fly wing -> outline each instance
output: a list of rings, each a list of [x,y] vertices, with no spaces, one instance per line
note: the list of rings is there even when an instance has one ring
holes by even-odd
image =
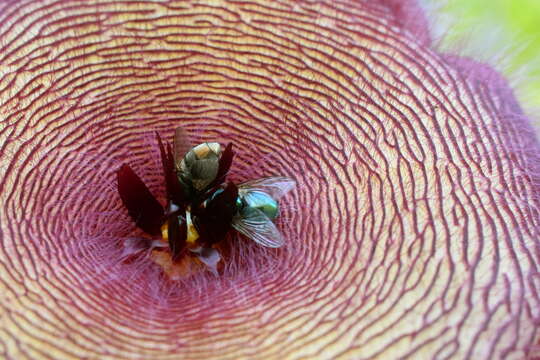
[[[173,149],[174,161],[177,171],[181,170],[180,169],[180,164],[183,158],[186,154],[191,148],[191,145],[188,139],[187,134],[182,127],[176,127],[173,144]]]
[[[261,245],[266,247],[275,248],[281,247],[284,243],[284,239],[274,223],[259,209],[249,207],[245,207],[240,213],[240,214],[233,219],[232,225],[234,229]]]
[[[244,193],[250,190],[261,191],[266,193],[270,195],[273,199],[277,200],[286,194],[290,191],[295,187],[296,183],[292,178],[279,176],[281,177],[267,177],[250,181],[245,182],[239,185],[239,193]]]

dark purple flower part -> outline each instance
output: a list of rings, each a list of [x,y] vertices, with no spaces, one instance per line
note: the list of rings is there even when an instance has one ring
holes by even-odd
[[[175,163],[172,148],[169,144],[164,145],[161,138],[158,133],[156,133],[163,169],[163,175],[165,180],[167,200],[179,206],[185,206],[186,204],[185,194],[176,174],[175,167]]]
[[[117,172],[118,191],[124,205],[127,209],[130,216],[138,227],[150,235],[158,235],[162,232],[160,229],[164,219],[164,211],[161,205],[152,194],[143,182],[131,168],[129,165],[123,165]]]
[[[168,216],[167,222],[168,240],[173,261],[177,261],[185,254],[186,248],[187,228],[185,219],[179,219],[179,213],[174,213]]]
[[[508,85],[492,68],[456,54],[439,53],[432,41],[426,18],[414,0],[259,0],[136,1],[0,0],[0,358],[13,359],[530,359],[540,356],[540,157],[536,135]],[[273,174],[297,179],[297,189],[282,200],[277,226],[285,238],[285,247],[276,251],[239,239],[224,249],[219,277],[161,256],[162,264],[194,275],[172,282],[154,261],[163,249],[122,262],[125,249],[146,251],[117,191],[117,169],[128,163],[163,205],[174,191],[165,189],[160,151],[155,151],[155,133],[171,134],[181,125],[194,143],[210,140],[225,144],[234,141],[234,160],[226,180],[236,183]],[[206,249],[201,262],[215,264],[219,256]],[[156,232],[157,219],[147,226],[150,232]],[[173,151],[162,144],[169,160]]]
[[[200,241],[205,247],[209,247],[223,240],[231,228],[232,219],[237,210],[238,187],[233,183],[229,182],[223,189],[223,191],[219,190],[213,196],[200,206],[193,209],[193,214],[196,220],[195,224],[198,230],[200,237]]]
[[[194,228],[189,231],[197,234],[189,248],[199,251],[200,247],[207,248],[205,254],[198,252],[204,264],[210,259],[211,268],[213,273],[217,274],[215,259],[220,259],[219,250],[214,249],[216,256],[209,256],[210,247],[223,241],[231,228],[232,219],[237,211],[238,188],[232,183],[224,184],[225,177],[231,166],[233,157],[232,142],[227,145],[218,162],[216,178],[205,188],[193,193],[193,189],[185,189],[179,179],[181,172],[177,167],[181,160],[176,150],[173,155],[172,147],[168,144],[164,145],[160,135],[156,132],[157,143],[161,160],[167,203],[167,216],[165,217],[164,210],[143,182],[126,163],[117,171],[118,192],[131,218],[139,228],[151,235],[162,235],[163,239],[152,242],[150,238],[145,243],[145,249],[152,252],[154,242],[163,245],[167,243],[172,262],[177,262],[187,255],[187,242],[191,240],[188,231],[193,217]],[[128,252],[132,249],[134,257],[140,253],[140,241],[135,243],[129,238],[123,243],[124,252],[121,258],[132,258]],[[185,276],[191,276],[192,272],[181,270]],[[175,132],[184,135],[184,130],[177,128]],[[164,267],[165,274],[173,274]],[[163,259],[158,261],[160,265],[164,266]],[[190,261],[185,259],[183,266]],[[179,146],[175,138],[175,146]]]
[[[224,182],[227,174],[231,166],[234,155],[234,151],[232,150],[233,144],[229,143],[225,148],[225,149],[221,155],[219,162],[219,167],[218,172],[215,179],[209,186],[211,188],[216,186]]]

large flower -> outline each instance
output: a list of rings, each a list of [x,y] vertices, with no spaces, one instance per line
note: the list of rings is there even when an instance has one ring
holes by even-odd
[[[2,356],[14,359],[34,358],[263,359],[525,358],[537,350],[540,313],[539,189],[538,142],[506,82],[490,68],[463,57],[438,53],[432,45],[425,19],[414,2],[407,0],[247,1],[30,1],[1,3],[0,24],[1,171],[0,182],[0,319]],[[287,241],[279,251],[240,241],[223,250],[230,260],[220,277],[205,272],[181,282],[170,282],[152,262],[135,258],[122,263],[123,243],[140,246],[136,239],[142,235],[126,213],[116,190],[116,172],[123,163],[129,163],[163,205],[165,196],[159,151],[153,151],[154,133],[169,134],[182,125],[193,141],[235,142],[234,181],[272,175],[290,176],[298,180],[298,189],[285,200],[277,224]]]

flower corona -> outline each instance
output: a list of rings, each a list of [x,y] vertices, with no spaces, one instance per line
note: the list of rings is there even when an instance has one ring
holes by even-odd
[[[193,266],[203,265],[214,274],[218,274],[218,264],[223,261],[220,249],[232,228],[262,246],[274,248],[282,247],[284,239],[273,222],[279,215],[278,200],[295,187],[295,181],[287,177],[268,177],[244,182],[238,185],[226,179],[234,156],[232,142],[223,149],[219,143],[204,143],[190,147],[182,128],[176,128],[173,145],[165,144],[156,133],[161,157],[167,197],[167,207],[163,207],[129,165],[125,164],[117,171],[118,191],[130,217],[141,230],[148,234],[151,238],[132,239],[124,243],[125,253],[129,255],[143,251],[149,251],[154,261],[162,266],[169,277],[187,276],[193,273]]]

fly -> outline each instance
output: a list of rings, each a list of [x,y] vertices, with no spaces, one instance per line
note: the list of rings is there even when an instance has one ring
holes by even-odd
[[[284,243],[283,237],[272,221],[277,218],[279,214],[278,200],[294,188],[295,181],[286,177],[268,177],[242,183],[238,187],[238,203],[240,204],[237,212],[233,218],[232,227],[239,232],[261,245],[267,247],[276,248],[281,247]]]

